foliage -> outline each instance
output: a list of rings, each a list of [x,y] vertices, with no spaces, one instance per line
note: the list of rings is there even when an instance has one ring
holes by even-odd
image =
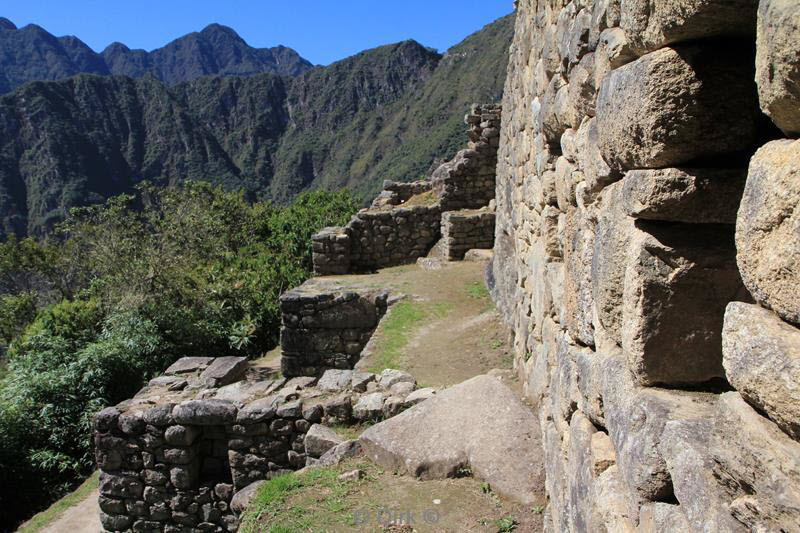
[[[179,188],[161,189],[145,183],[134,194],[114,197],[104,205],[77,209],[59,230],[60,242],[46,245],[57,264],[72,264],[79,256],[83,283],[58,302],[36,309],[31,302],[44,300],[35,288],[53,293],[45,284],[33,284],[30,292],[5,293],[0,300],[0,328],[12,338],[8,352],[8,373],[0,388],[0,530],[66,491],[94,467],[91,422],[94,412],[132,396],[144,381],[158,374],[176,358],[187,355],[261,355],[277,343],[280,318],[278,296],[309,277],[311,264],[311,234],[324,226],[345,223],[357,207],[347,193],[315,191],[301,194],[294,205],[281,209],[268,202],[250,205],[241,194],[203,183],[188,182]],[[7,261],[7,271],[23,271],[32,252]],[[8,317],[13,307],[25,310],[27,319],[16,323]],[[31,242],[25,245],[36,251],[38,244]]]

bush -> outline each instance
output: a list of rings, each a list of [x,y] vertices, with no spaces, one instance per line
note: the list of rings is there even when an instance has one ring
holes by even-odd
[[[311,234],[326,225],[344,224],[358,207],[346,193],[311,192],[300,195],[292,205],[282,209],[266,202],[248,206],[242,195],[199,183],[188,183],[179,188],[165,189],[143,186],[134,194],[111,199],[106,205],[76,210],[60,230],[61,242],[47,245],[50,262],[62,264],[73,274],[63,293],[55,282],[34,284],[31,291],[7,292],[0,301],[0,333],[11,337],[8,374],[0,389],[0,530],[8,527],[59,496],[94,468],[91,421],[95,412],[132,396],[142,384],[176,359],[188,355],[236,355],[259,356],[276,345],[280,323],[279,294],[309,278],[311,267]],[[39,272],[21,261],[7,261],[7,272]],[[50,295],[61,294],[65,299],[44,307],[39,303],[47,300],[36,287]],[[10,320],[12,309],[25,310],[21,321]],[[18,257],[36,256],[36,242],[25,243],[30,253]]]

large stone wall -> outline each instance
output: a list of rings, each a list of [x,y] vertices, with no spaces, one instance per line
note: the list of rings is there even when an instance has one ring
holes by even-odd
[[[514,335],[515,367],[540,415],[549,501],[545,521],[547,531],[800,531],[800,308],[800,236],[797,205],[800,198],[800,141],[776,137],[799,135],[800,124],[800,3],[788,0],[519,0],[505,92],[497,172],[495,249],[486,277],[493,297]]]

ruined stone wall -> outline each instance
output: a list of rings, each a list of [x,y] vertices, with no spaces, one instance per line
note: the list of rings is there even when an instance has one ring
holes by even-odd
[[[466,252],[472,249],[491,249],[494,243],[495,221],[495,213],[485,208],[476,210],[462,210],[445,212],[442,216],[441,230],[442,238],[442,252],[445,259],[453,261],[464,259]]]
[[[800,196],[800,141],[778,137],[798,137],[800,126],[800,3],[790,0],[519,0],[505,93],[497,171],[495,249],[486,277],[492,294],[514,335],[515,367],[538,411],[543,437],[549,501],[545,523],[549,531],[797,531],[800,520],[800,371],[800,282],[797,207]]]
[[[499,104],[480,105],[474,105],[465,117],[469,141],[466,148],[458,152],[454,158],[436,168],[429,179],[409,183],[385,182],[384,189],[374,200],[369,208],[359,211],[346,226],[325,228],[312,237],[314,275],[338,275],[353,272],[369,272],[381,268],[411,263],[428,254],[441,237],[442,213],[488,207],[495,195],[495,173],[500,134],[499,130],[502,108]],[[470,239],[483,244],[474,248],[491,247],[492,233],[489,239]],[[472,218],[465,214],[464,220],[474,221],[481,225],[486,223],[485,217]],[[482,227],[472,233],[482,236],[486,233]]]
[[[381,291],[355,291],[337,287],[321,287],[312,280],[280,296],[280,303],[282,315],[281,344],[282,354],[281,369],[284,376],[320,376],[328,369],[352,369],[387,308],[388,293]]]
[[[469,127],[468,134],[469,142],[467,148],[458,152],[453,159],[439,166],[431,175],[433,188],[439,196],[443,211],[480,208],[488,205],[494,197],[496,164],[500,135],[499,130],[502,112],[502,105],[474,105],[464,119]]]

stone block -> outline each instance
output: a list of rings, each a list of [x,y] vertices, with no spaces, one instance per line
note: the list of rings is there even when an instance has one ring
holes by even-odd
[[[747,180],[738,215],[736,231],[736,243],[739,267],[744,282],[756,301],[773,310],[785,320],[800,325],[800,270],[797,266],[800,262],[800,189],[800,140],[780,140],[768,143],[759,149],[750,161]]]
[[[173,410],[173,418],[178,424],[187,425],[223,425],[232,423],[236,420],[237,410],[235,406],[229,402],[221,400],[191,400],[177,404]]]
[[[622,195],[625,213],[636,218],[676,222],[695,223],[735,224],[740,201],[744,190],[746,175],[744,171],[736,169],[688,169],[669,168],[649,170],[635,170],[627,172],[624,177]]]
[[[726,311],[722,342],[724,357],[723,362],[728,380],[733,385],[746,401],[768,415],[781,429],[796,440],[800,440],[800,330],[784,322],[773,313],[756,305],[734,302],[729,304]]]
[[[165,372],[166,375],[173,375],[198,372],[206,369],[215,359],[211,357],[184,357],[172,364]]]
[[[200,379],[209,386],[214,387],[220,387],[228,385],[241,379],[244,375],[248,367],[248,363],[246,357],[234,357],[219,357],[214,359],[209,365],[200,375]]]
[[[640,54],[655,50],[675,43],[728,36],[750,38],[755,34],[755,26],[757,2],[753,0],[661,0],[656,2],[648,0],[626,0],[621,2],[620,25],[630,40],[633,46]]]
[[[630,242],[625,273],[623,303],[622,347],[631,370],[642,385],[664,384],[673,386],[697,384],[725,376],[722,364],[721,337],[725,306],[733,299],[746,298],[736,264],[732,232],[724,226],[667,224],[637,221],[634,235]]]
[[[655,168],[677,166],[704,157],[716,156],[748,149],[755,139],[758,110],[751,69],[747,61],[741,60],[748,52],[730,47],[717,49],[709,45],[664,48],[646,55],[613,71],[604,78],[599,88],[597,103],[597,128],[600,133],[599,148],[603,158],[610,167],[620,171],[641,168]]]
[[[340,444],[344,441],[336,432],[326,426],[314,423],[306,434],[304,440],[305,452],[310,456],[318,458],[325,454],[329,450]]]
[[[800,135],[800,40],[797,35],[800,30],[800,5],[794,0],[760,0],[758,10],[756,68],[756,80],[758,87],[761,108],[787,136],[795,137]]]

